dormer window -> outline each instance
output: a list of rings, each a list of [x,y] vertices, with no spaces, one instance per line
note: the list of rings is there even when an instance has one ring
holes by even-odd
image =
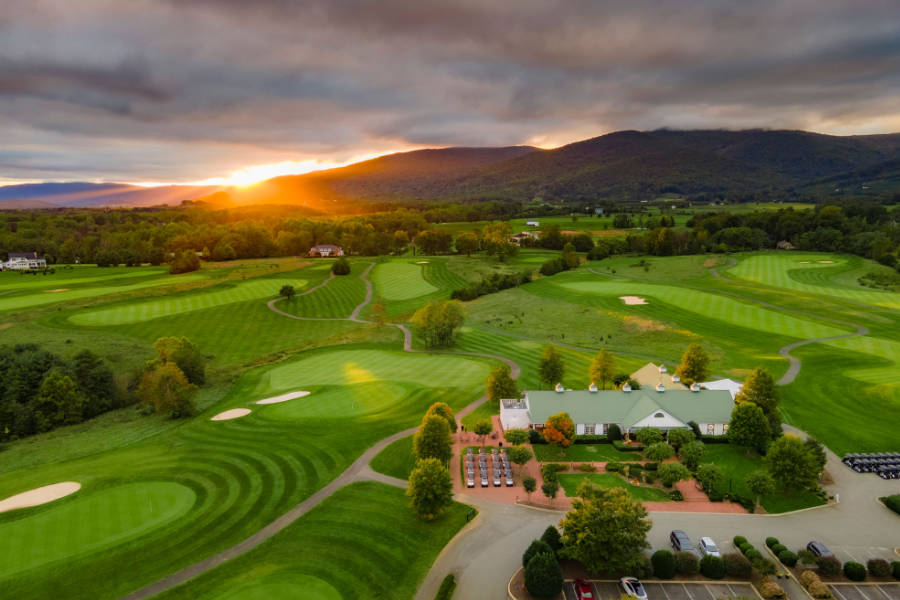
[[[560,383],[557,383],[554,389],[557,393],[561,393],[565,391],[565,390],[564,386]]]
[[[656,386],[656,391],[661,393],[665,391],[665,386],[661,383]]]
[[[660,374],[666,374],[667,372],[667,367],[664,365],[660,365],[658,370]]]
[[[680,377],[676,374],[677,375],[673,375],[671,379],[673,383],[680,383]]]
[[[701,388],[699,384],[697,383],[693,383],[690,388],[691,392],[699,392]]]
[[[592,382],[588,388],[589,392],[594,393],[598,392],[598,387]]]
[[[626,382],[623,386],[622,389],[622,391],[627,393],[632,391],[632,388],[630,384]]]

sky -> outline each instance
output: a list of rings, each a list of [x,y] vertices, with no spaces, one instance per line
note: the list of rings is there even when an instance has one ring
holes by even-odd
[[[427,147],[529,144],[548,148],[622,129],[689,128],[794,128],[841,135],[900,132],[900,10],[895,0],[695,0],[689,1],[387,0],[347,2],[339,0],[5,0],[0,15],[0,184],[36,181],[118,181],[140,183],[248,183],[267,176],[334,166],[390,152]]]

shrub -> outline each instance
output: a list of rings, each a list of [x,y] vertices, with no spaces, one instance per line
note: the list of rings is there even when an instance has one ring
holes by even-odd
[[[753,567],[755,569],[762,575],[771,575],[776,573],[777,569],[774,562],[761,556],[750,559]]]
[[[885,559],[869,559],[866,565],[868,573],[874,577],[887,577],[891,575],[891,566]]]
[[[770,549],[779,544],[780,543],[778,539],[774,537],[767,537],[765,541],[766,546],[770,548]]]
[[[798,560],[800,563],[809,565],[816,564],[816,558],[815,554],[805,548],[798,550],[797,554]]]
[[[531,429],[528,434],[529,436],[529,442],[532,444],[544,444],[547,442],[538,430]]]
[[[707,496],[710,501],[715,502],[720,502],[724,500],[724,496],[723,492],[718,489],[712,489],[707,492]]]
[[[684,497],[681,491],[679,490],[673,490],[668,493],[669,498],[674,501],[683,501]]]
[[[760,586],[759,590],[762,597],[767,600],[784,600],[785,596],[784,590],[774,581],[770,579],[766,579]]]
[[[661,579],[672,579],[676,573],[676,568],[675,557],[672,551],[663,549],[657,551],[652,555],[651,560],[654,575]]]
[[[618,441],[622,439],[622,435],[621,430],[618,425],[614,424],[610,424],[607,430],[607,436],[609,440],[613,442]]]
[[[699,571],[699,562],[697,557],[693,552],[679,551],[674,554],[676,574],[690,576],[696,575]]]
[[[670,487],[678,481],[685,480],[690,478],[690,473],[686,467],[678,462],[661,464],[657,472],[660,479],[666,487]]]
[[[819,600],[827,600],[833,597],[832,595],[827,586],[827,585],[820,581],[814,581],[807,589],[810,595]]]
[[[880,501],[884,503],[888,508],[897,513],[900,514],[900,494],[896,494],[880,498]]]
[[[612,442],[614,447],[619,451],[628,452],[640,452],[644,449],[643,445],[630,445],[618,440]]]
[[[752,565],[743,555],[736,552],[732,552],[724,554],[723,559],[726,574],[730,577],[740,578],[744,579],[750,577],[752,569]]]
[[[636,559],[636,561],[632,568],[632,572],[639,578],[648,578],[653,574],[653,570],[650,558],[645,555],[642,552]]]
[[[781,552],[788,551],[788,548],[782,544],[778,543],[773,546],[770,546],[773,552],[776,556],[780,554]]]
[[[745,537],[741,536],[735,536],[733,539],[733,543],[736,547],[740,547],[742,545],[747,543],[747,539]]]
[[[607,462],[604,469],[608,472],[622,472],[622,464],[617,462]]]
[[[644,452],[644,455],[649,459],[655,461],[660,462],[672,457],[674,454],[674,448],[665,442],[655,442],[647,447]]]
[[[577,466],[578,471],[589,473],[597,471],[597,467],[590,463],[582,463]]]
[[[644,463],[643,468],[648,471],[657,471],[659,466],[660,465],[656,462],[648,462]]]
[[[755,548],[749,542],[745,542],[738,545],[739,549],[742,554],[746,555],[748,551],[752,550]]]
[[[450,573],[445,577],[435,597],[435,600],[450,600],[457,585],[454,574]]]
[[[725,575],[725,567],[723,559],[720,557],[709,555],[705,555],[700,562],[700,572],[706,577],[713,579],[722,579]]]
[[[524,582],[529,594],[537,598],[553,598],[559,595],[562,589],[563,579],[561,570],[555,556],[551,553],[539,553],[531,559],[525,569]]]
[[[848,561],[843,566],[843,572],[847,578],[853,581],[864,581],[866,577],[866,569],[864,565],[854,561]]]
[[[561,471],[567,470],[568,466],[560,463],[546,463],[541,466],[542,476],[545,482],[558,481],[557,473]]]
[[[797,558],[796,554],[789,550],[785,549],[784,551],[778,553],[777,556],[781,563],[788,567],[794,567],[797,563]]]
[[[646,473],[645,478],[646,483],[650,484],[655,483],[658,477],[657,476],[654,472],[650,472]]]
[[[750,561],[754,563],[755,567],[755,561],[759,560],[763,558],[762,554],[755,548],[751,548],[744,554]]]
[[[562,546],[563,545],[561,535],[556,527],[550,524],[545,530],[540,539],[552,549],[554,553],[558,553]]]
[[[836,576],[840,574],[841,570],[841,563],[835,556],[828,556],[826,557],[818,557],[816,561],[820,574],[826,576]]]
[[[891,564],[893,578],[900,580],[900,561],[893,561]]]
[[[522,564],[527,567],[528,564],[533,557],[540,553],[551,553],[555,558],[555,554],[552,548],[544,541],[540,539],[534,539],[524,553],[522,559]]]
[[[660,429],[652,427],[646,427],[638,430],[635,435],[635,439],[643,445],[651,445],[663,441],[663,434]]]
[[[805,570],[801,572],[799,577],[799,581],[803,587],[808,589],[812,583],[820,582],[820,578],[816,572],[812,570]]]
[[[332,273],[336,275],[345,275],[349,274],[351,269],[349,263],[346,258],[340,257],[337,261],[332,264],[331,269]]]

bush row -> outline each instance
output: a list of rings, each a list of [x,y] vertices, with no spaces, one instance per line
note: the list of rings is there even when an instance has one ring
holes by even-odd
[[[473,300],[481,296],[490,294],[529,283],[532,279],[532,272],[523,272],[521,273],[510,273],[506,274],[494,273],[482,278],[480,282],[472,283],[465,287],[453,290],[450,298],[465,301]]]
[[[895,494],[890,496],[882,497],[880,499],[887,507],[896,513],[900,514],[900,494]]]

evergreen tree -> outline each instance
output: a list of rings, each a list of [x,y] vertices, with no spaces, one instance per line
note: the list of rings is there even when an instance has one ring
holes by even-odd
[[[747,378],[741,389],[735,396],[735,401],[739,403],[752,402],[761,408],[769,423],[770,435],[774,438],[781,434],[781,417],[779,409],[780,398],[774,379],[767,371],[761,368],[755,368]]]
[[[727,434],[728,439],[731,444],[752,447],[763,453],[770,439],[769,423],[760,407],[751,402],[743,402],[736,405],[733,410]]]
[[[535,598],[555,598],[561,594],[563,582],[563,575],[556,557],[551,553],[539,553],[531,559],[525,569],[524,578],[525,587],[530,595]]]

